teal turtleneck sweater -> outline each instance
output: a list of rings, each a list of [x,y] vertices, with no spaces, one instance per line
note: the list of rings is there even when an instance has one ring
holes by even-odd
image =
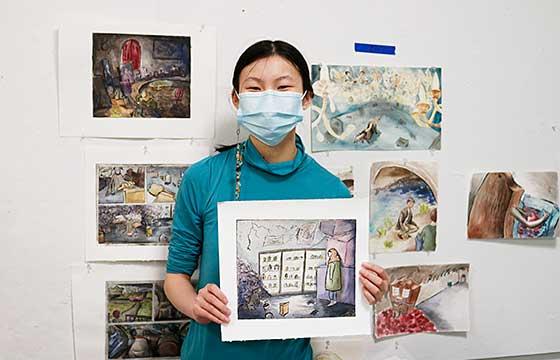
[[[217,203],[234,200],[235,177],[235,158],[236,148],[231,149],[204,159],[192,165],[185,173],[177,197],[167,267],[167,273],[192,274],[199,263],[200,275],[197,290],[210,283],[219,284],[219,277]],[[267,163],[249,139],[246,141],[244,163],[241,169],[241,187],[240,200],[273,200],[339,198],[347,198],[352,196],[342,182],[306,154],[301,139],[297,135],[296,140],[297,154],[293,160],[277,163]],[[253,360],[268,359],[285,360],[312,359],[312,350],[308,339],[247,341],[243,342],[221,342],[220,326],[216,324],[201,325],[193,321],[182,346],[181,359],[197,360],[234,359]]]

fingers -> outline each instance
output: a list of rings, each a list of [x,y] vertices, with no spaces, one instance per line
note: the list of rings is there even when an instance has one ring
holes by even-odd
[[[203,292],[202,296],[204,297],[204,300],[213,306],[220,311],[223,315],[228,316],[229,316],[231,312],[230,310],[222,300],[212,293],[208,291],[204,292]]]
[[[211,303],[208,299],[204,298],[202,298],[200,302],[200,306],[206,311],[212,315],[219,320],[218,323],[220,324],[229,322],[229,317],[226,315],[219,309]],[[211,320],[215,322],[217,321],[213,320]]]
[[[383,279],[389,281],[389,277],[385,270],[381,267],[377,265],[367,262],[363,262],[362,264],[362,268],[365,268],[369,270],[374,272]]]
[[[360,281],[363,287],[364,295],[370,304],[374,304],[380,301],[389,288],[389,279],[388,275],[382,267],[368,262],[364,262],[360,271]]]
[[[363,285],[362,286],[362,292],[366,298],[366,299],[370,305],[372,305],[376,303],[376,299],[370,294],[368,290],[365,289]]]
[[[206,286],[206,287],[210,293],[211,293],[219,299],[223,304],[227,304],[228,302],[227,298],[225,295],[217,285],[213,284],[210,284]]]
[[[384,281],[381,277],[380,277],[374,272],[361,269],[359,272],[361,277],[375,284],[376,286],[381,287]]]
[[[379,276],[377,273],[372,271],[366,270],[363,267],[360,271],[360,276],[376,285],[384,294],[388,289],[389,285],[388,281]]]
[[[376,285],[364,278],[364,277],[360,276],[360,281],[363,287],[363,291],[366,298],[370,304],[374,304],[382,299],[383,295],[383,293]],[[374,297],[373,301],[371,301],[371,297]]]
[[[229,316],[231,312],[225,303],[227,303],[227,298],[216,285],[210,284],[200,290],[196,299],[196,305],[201,309],[200,315],[216,323],[220,324],[229,322]]]
[[[208,320],[215,323],[220,324],[224,322],[218,318],[208,311],[202,307],[201,306],[197,306],[194,311],[198,319],[197,321],[203,324],[206,324]]]

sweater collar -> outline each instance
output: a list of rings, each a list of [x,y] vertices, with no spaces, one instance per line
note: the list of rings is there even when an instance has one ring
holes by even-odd
[[[303,143],[300,137],[296,133],[296,144],[297,152],[294,159],[282,162],[274,163],[270,163],[265,160],[256,148],[250,139],[247,139],[245,143],[245,149],[244,160],[247,164],[271,174],[283,176],[295,172],[304,162],[307,157]]]

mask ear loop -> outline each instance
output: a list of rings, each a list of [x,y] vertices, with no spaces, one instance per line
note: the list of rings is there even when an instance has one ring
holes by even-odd
[[[302,103],[302,109],[304,106],[303,102],[306,96],[307,92],[307,90],[305,90],[301,96],[300,100]]]

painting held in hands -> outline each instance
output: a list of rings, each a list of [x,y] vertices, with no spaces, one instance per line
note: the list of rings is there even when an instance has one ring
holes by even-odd
[[[443,265],[425,265],[394,267],[386,269],[389,279],[389,289],[380,302],[375,305],[374,324],[375,328],[374,332],[375,338],[426,332],[430,333],[439,332],[464,332],[469,330],[469,264],[447,264]]]
[[[354,220],[333,219],[319,220],[237,220],[238,319],[280,319],[301,318],[346,317],[355,315],[355,247],[356,225]]]

